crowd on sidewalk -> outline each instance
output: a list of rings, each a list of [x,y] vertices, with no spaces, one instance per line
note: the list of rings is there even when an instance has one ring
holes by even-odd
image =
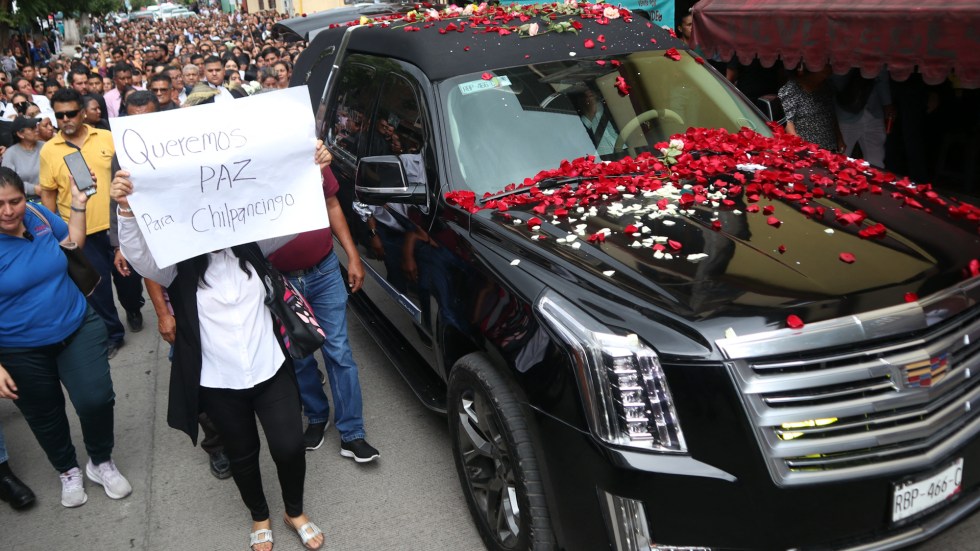
[[[365,274],[336,197],[338,185],[329,166],[331,154],[319,143],[313,160],[319,164],[330,228],[216,251],[160,269],[149,254],[127,201],[136,183],[116,160],[110,120],[225,101],[287,87],[303,43],[284,43],[271,35],[279,14],[217,14],[160,21],[94,22],[93,31],[80,46],[39,48],[40,39],[13,38],[0,61],[0,156],[0,322],[0,397],[14,400],[62,482],[61,505],[75,508],[87,502],[84,477],[100,485],[111,499],[123,499],[134,490],[112,458],[114,393],[110,367],[128,332],[143,330],[144,294],[150,297],[163,339],[172,345],[168,424],[186,433],[208,453],[211,472],[219,479],[233,478],[252,519],[248,540],[253,551],[268,551],[273,546],[269,511],[259,473],[259,423],[263,428],[278,474],[288,524],[310,550],[321,547],[324,536],[302,507],[306,471],[305,452],[320,448],[331,421],[330,403],[322,386],[329,377],[335,425],[341,437],[340,454],[358,463],[374,462],[381,454],[366,441],[360,385],[346,330],[347,291],[357,292]],[[264,302],[266,292],[260,278],[266,259],[306,296],[327,336],[322,349],[326,378],[313,357],[291,358]],[[16,509],[27,509],[38,497],[11,470],[5,443],[16,453],[17,442],[5,442],[0,431],[0,497]],[[102,278],[87,297],[67,274],[68,249],[78,247]],[[62,386],[66,389],[80,421],[88,463],[81,468],[69,432]],[[80,188],[63,158],[80,152],[95,182],[94,193]],[[333,250],[334,236],[349,259],[346,282]]]

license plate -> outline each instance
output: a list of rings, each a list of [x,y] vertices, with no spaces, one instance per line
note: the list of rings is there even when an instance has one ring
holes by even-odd
[[[961,488],[963,468],[963,459],[959,458],[950,466],[939,472],[920,479],[912,479],[901,483],[895,484],[893,493],[892,522],[896,522],[910,517],[943,503],[952,496],[960,492]]]

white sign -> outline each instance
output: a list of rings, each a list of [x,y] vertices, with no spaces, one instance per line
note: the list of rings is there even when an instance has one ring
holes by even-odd
[[[116,154],[121,168],[130,172],[134,190],[129,201],[157,266],[165,267],[200,254],[258,240],[324,228],[329,225],[322,187],[320,171],[314,159],[316,141],[309,95],[304,86],[228,101],[130,117],[112,118],[111,125]]]

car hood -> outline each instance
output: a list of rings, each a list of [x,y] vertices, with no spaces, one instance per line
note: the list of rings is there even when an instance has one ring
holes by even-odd
[[[550,274],[568,280],[575,292],[595,292],[626,305],[653,304],[691,322],[723,319],[726,324],[751,317],[757,329],[785,326],[790,314],[809,323],[900,304],[942,290],[978,273],[980,209],[849,159],[829,153],[788,135],[766,138],[750,132],[691,131],[680,137],[682,153],[673,150],[672,166],[650,155],[605,164],[589,158],[567,162],[559,170],[543,172],[517,189],[469,206],[476,225],[509,235],[515,260],[542,265]],[[587,179],[555,189],[542,189],[556,178],[583,178]],[[450,201],[467,207],[465,199],[450,197]]]

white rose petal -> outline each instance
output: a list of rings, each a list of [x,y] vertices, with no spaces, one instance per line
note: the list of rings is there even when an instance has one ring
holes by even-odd
[[[606,270],[608,271],[603,271],[603,275],[604,275],[607,277],[612,277],[615,273],[615,271],[613,270]]]
[[[824,232],[828,234],[831,234],[835,233],[833,229],[829,228],[825,229]]]
[[[520,262],[520,260],[519,259],[515,259],[510,262],[511,267],[512,266],[517,266]]]
[[[654,257],[657,259],[663,259],[665,255],[664,254],[662,251],[655,251],[654,253]]]
[[[673,255],[670,253],[664,253],[664,258],[668,260],[673,259]]]
[[[677,223],[671,220],[664,220],[663,223],[666,226],[673,226]]]
[[[736,333],[733,328],[730,327],[726,329],[725,333],[725,337],[730,339],[735,338],[737,337]]]
[[[572,248],[577,249],[579,249],[581,246],[581,242],[575,241],[577,242],[572,243]]]
[[[696,253],[694,254],[690,254],[687,256],[687,260],[693,263],[698,263],[709,255],[705,253]]]

